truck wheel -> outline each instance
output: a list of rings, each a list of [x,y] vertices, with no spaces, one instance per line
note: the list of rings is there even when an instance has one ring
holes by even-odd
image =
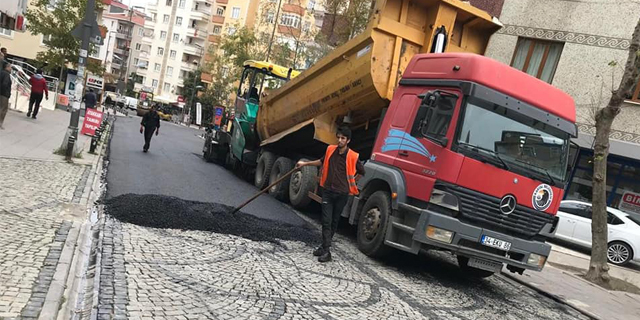
[[[269,182],[269,178],[273,167],[276,160],[276,154],[266,151],[261,154],[258,160],[255,174],[255,178],[254,183],[257,188],[261,190],[267,186]]]
[[[287,173],[292,170],[294,166],[293,161],[289,159],[284,157],[279,157],[275,162],[269,176],[269,184],[271,184]],[[274,186],[269,189],[269,193],[277,199],[286,202],[288,198],[289,192],[289,187],[290,177],[281,182]]]
[[[457,258],[460,269],[462,270],[464,274],[468,275],[475,278],[486,278],[493,275],[495,273],[493,272],[484,270],[471,267],[468,266],[469,259],[468,257],[460,256],[458,254]]]
[[[386,232],[392,210],[391,205],[391,201],[389,193],[382,191],[376,191],[367,200],[359,216],[357,231],[357,242],[359,250],[368,256],[373,257],[382,257],[388,253],[391,248],[385,245],[384,242]]]
[[[293,173],[290,179],[289,190],[289,199],[294,208],[299,209],[303,209],[310,203],[312,199],[308,197],[308,192],[314,190],[316,183],[316,179],[318,172],[316,167],[308,166],[304,166],[300,170]],[[306,159],[301,159],[301,161],[309,161]]]

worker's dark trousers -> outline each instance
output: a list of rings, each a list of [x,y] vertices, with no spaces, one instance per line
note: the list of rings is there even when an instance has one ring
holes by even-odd
[[[338,193],[326,189],[323,191],[322,204],[322,247],[327,250],[330,249],[333,236],[337,229],[341,214],[348,200],[348,194]]]
[[[35,118],[37,115],[39,111],[40,105],[43,98],[43,93],[36,93],[32,92],[29,101],[28,114]],[[34,105],[35,103],[35,107],[34,109]],[[33,114],[32,112],[33,109]]]
[[[150,145],[150,142],[153,136],[155,129],[156,128],[146,128],[145,126],[144,131],[144,135],[145,143],[143,149],[144,150],[148,150]]]

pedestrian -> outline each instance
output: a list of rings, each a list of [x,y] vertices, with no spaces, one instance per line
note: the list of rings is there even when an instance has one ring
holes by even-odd
[[[31,93],[29,101],[29,106],[27,114],[27,117],[31,117],[35,120],[39,111],[41,102],[43,98],[43,92],[48,101],[48,90],[46,81],[43,76],[41,69],[37,69],[35,74],[31,76],[29,82],[31,86]]]
[[[327,262],[332,260],[330,250],[332,239],[337,229],[341,214],[348,200],[349,195],[358,195],[358,190],[356,184],[356,175],[365,175],[365,168],[359,160],[359,154],[350,149],[348,145],[351,139],[351,130],[346,127],[340,127],[337,132],[338,145],[331,145],[327,147],[325,156],[318,160],[305,162],[300,160],[296,165],[297,169],[304,166],[322,166],[322,175],[319,186],[323,187],[322,202],[322,245],[313,251],[313,255],[318,257],[318,262]]]
[[[150,142],[154,132],[154,130],[156,135],[160,134],[159,133],[160,123],[160,118],[156,110],[156,106],[152,105],[148,113],[145,114],[142,118],[140,129],[140,133],[144,133],[145,143],[143,147],[143,152],[147,152],[150,146]]]
[[[5,47],[1,47],[3,48],[0,48],[0,60],[4,60],[8,58],[7,53],[7,49]]]
[[[97,96],[92,88],[90,88],[88,92],[85,93],[82,100],[85,104],[85,109],[90,108],[94,109],[97,103]]]
[[[12,82],[10,73],[11,73],[11,64],[3,60],[2,65],[2,70],[0,70],[0,129],[4,129],[3,124],[6,115],[8,111],[9,105],[9,99],[11,95],[11,90]]]

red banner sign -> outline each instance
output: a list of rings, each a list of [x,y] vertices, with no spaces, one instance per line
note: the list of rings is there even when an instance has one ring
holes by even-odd
[[[103,117],[103,112],[92,109],[86,109],[86,111],[81,132],[81,134],[90,135],[94,135],[96,129],[98,129],[102,121]]]

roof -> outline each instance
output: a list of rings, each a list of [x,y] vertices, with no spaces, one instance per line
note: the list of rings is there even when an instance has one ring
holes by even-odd
[[[102,3],[106,5],[109,5],[125,9],[128,9],[128,6],[120,2],[112,0],[102,0]]]
[[[103,13],[103,18],[120,20],[121,21],[126,21],[128,22],[130,18],[128,14],[122,13]],[[145,22],[144,16],[140,16],[140,13],[136,12],[134,12],[134,13],[131,17],[131,22],[140,26],[144,26],[144,20]]]
[[[509,66],[489,58],[480,55],[468,53],[440,53],[436,54],[419,54],[414,56],[404,72],[403,79],[422,79],[459,80],[468,81],[480,84],[527,103],[556,116],[575,123],[576,119],[576,112],[574,100],[571,96],[559,89],[545,82]],[[460,66],[459,71],[452,71],[454,66]]]
[[[290,68],[283,67],[266,61],[247,60],[242,64],[246,67],[251,67],[261,69],[270,70],[273,75],[283,78],[288,78]],[[302,72],[293,70],[291,72],[291,80],[297,76]]]

